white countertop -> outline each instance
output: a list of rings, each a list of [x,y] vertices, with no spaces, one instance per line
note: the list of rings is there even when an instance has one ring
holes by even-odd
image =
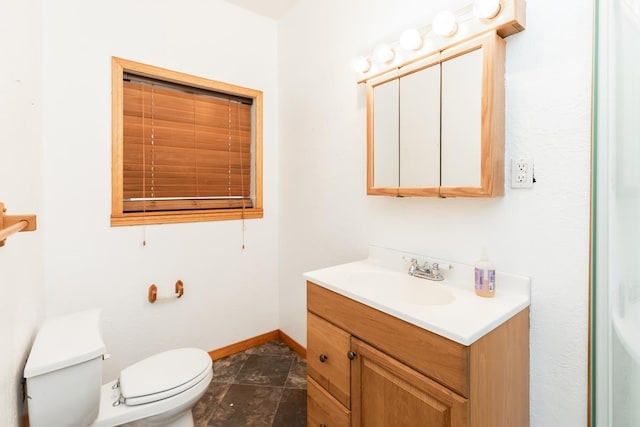
[[[453,268],[441,271],[446,280],[437,282],[409,276],[407,272],[409,263],[402,258],[416,258],[421,261],[427,258],[412,254],[372,247],[368,259],[303,273],[306,279],[325,288],[464,345],[471,344],[525,308],[530,305],[530,278],[496,271],[496,290],[494,298],[484,298],[476,295],[473,288],[474,279],[472,266],[439,260],[441,265],[448,264]]]

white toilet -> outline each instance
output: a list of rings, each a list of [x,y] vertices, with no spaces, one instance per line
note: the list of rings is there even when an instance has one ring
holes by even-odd
[[[27,397],[30,427],[104,427],[119,426],[142,427],[152,426],[173,427],[194,427],[191,408],[205,392],[212,378],[212,362],[207,352],[194,348],[181,348],[160,353],[140,361],[122,370],[119,379],[102,385],[102,362],[105,357],[105,348],[101,334],[99,309],[47,319],[37,334],[23,373],[27,383]]]

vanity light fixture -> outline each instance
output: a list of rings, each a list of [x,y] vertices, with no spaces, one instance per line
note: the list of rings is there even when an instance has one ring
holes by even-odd
[[[381,44],[376,47],[373,52],[373,56],[375,61],[379,63],[390,63],[395,57],[395,51],[390,45],[386,44]]]
[[[363,83],[374,76],[378,76],[413,62],[418,58],[433,54],[485,32],[496,30],[499,36],[503,38],[524,30],[526,22],[525,15],[525,6],[526,0],[468,0],[466,5],[454,11],[444,10],[435,15],[431,22],[421,27],[415,27],[405,30],[401,35],[399,39],[393,42],[389,41],[379,45],[370,53],[352,60],[351,67],[355,73],[359,74],[359,83]],[[640,0],[623,0],[627,2],[640,2]]]
[[[454,13],[448,10],[444,10],[437,13],[433,19],[432,26],[433,32],[441,36],[448,37],[453,35],[457,32],[458,26],[456,21],[456,17]]]
[[[361,73],[367,73],[371,68],[371,61],[368,57],[360,57],[354,58],[351,65],[354,72]]]
[[[475,0],[473,9],[475,16],[481,19],[492,19],[496,17],[501,11],[501,7],[500,0]]]
[[[404,31],[400,38],[400,45],[404,50],[409,51],[413,51],[417,50],[421,48],[423,44],[423,40],[418,30],[412,28]]]

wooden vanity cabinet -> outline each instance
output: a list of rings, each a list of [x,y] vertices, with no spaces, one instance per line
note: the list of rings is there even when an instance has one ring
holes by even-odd
[[[462,345],[307,281],[308,333],[308,426],[399,427],[527,427],[529,422],[529,309],[525,309],[469,346]],[[343,390],[344,384],[350,385],[347,391]],[[320,359],[323,354],[327,356],[323,363]]]

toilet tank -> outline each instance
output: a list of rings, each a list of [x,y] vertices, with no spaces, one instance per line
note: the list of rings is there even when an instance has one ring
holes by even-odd
[[[27,387],[27,401],[30,427],[88,427],[98,415],[100,403],[100,392],[102,380],[102,361],[105,349],[100,326],[100,310],[91,310],[47,319],[38,332],[24,369]]]

